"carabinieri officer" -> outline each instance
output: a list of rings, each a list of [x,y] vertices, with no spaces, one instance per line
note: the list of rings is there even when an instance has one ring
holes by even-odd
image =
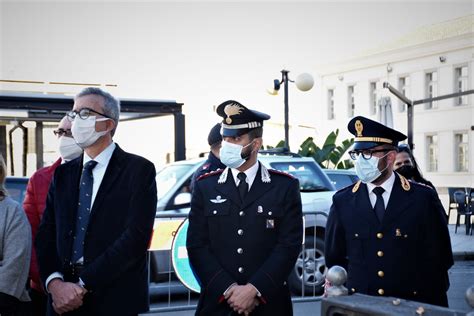
[[[434,190],[428,186],[409,181],[392,170],[399,142],[407,137],[399,132],[369,119],[360,116],[352,119],[348,125],[348,129],[355,137],[355,143],[350,155],[355,161],[355,168],[360,181],[337,192],[334,196],[326,228],[325,257],[327,266],[339,265],[345,267],[348,273],[347,287],[351,293],[360,293],[378,296],[391,296],[443,306],[448,306],[446,293],[449,287],[448,270],[453,264],[451,245],[444,210]]]
[[[286,281],[301,248],[303,230],[302,225],[302,209],[298,180],[287,174],[267,168],[257,160],[257,154],[262,145],[263,121],[269,119],[269,115],[252,110],[235,101],[226,101],[217,107],[217,113],[223,117],[222,128],[223,140],[219,158],[228,168],[201,176],[195,184],[189,216],[189,228],[187,236],[187,246],[190,262],[201,284],[201,292],[196,315],[230,315],[239,313],[257,315],[292,315],[291,297]]]

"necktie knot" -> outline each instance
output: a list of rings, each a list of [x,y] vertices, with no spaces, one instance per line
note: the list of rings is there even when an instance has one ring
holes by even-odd
[[[93,160],[91,160],[87,162],[84,166],[84,170],[86,170],[90,171],[94,169],[98,162]]]
[[[246,174],[243,172],[239,172],[237,176],[237,178],[241,181],[246,181]]]
[[[382,196],[382,195],[385,191],[385,189],[381,187],[377,187],[373,189],[373,193],[377,196]]]

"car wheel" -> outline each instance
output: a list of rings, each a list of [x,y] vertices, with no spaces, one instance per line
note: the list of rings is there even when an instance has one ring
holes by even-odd
[[[305,241],[305,248],[300,253],[288,279],[289,286],[292,292],[298,295],[303,295],[303,290],[305,296],[320,295],[324,292],[323,286],[325,281],[324,276],[327,269],[325,262],[324,251],[324,241],[318,238],[314,239],[309,237]]]

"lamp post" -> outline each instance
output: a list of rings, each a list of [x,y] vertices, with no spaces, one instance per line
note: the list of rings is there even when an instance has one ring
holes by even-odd
[[[281,70],[282,76],[282,80],[275,79],[273,82],[273,90],[267,92],[272,95],[277,95],[282,83],[284,86],[284,119],[285,141],[285,149],[289,151],[290,150],[289,139],[289,101],[288,86],[288,82],[294,82],[299,90],[303,91],[307,91],[311,89],[314,84],[314,80],[312,76],[307,73],[303,73],[298,76],[295,81],[291,80],[288,75],[290,71],[288,70]]]

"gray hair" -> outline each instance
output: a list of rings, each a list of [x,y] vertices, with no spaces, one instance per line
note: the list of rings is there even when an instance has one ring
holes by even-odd
[[[111,131],[111,135],[113,136],[118,125],[120,113],[120,101],[114,97],[109,93],[99,88],[93,87],[87,87],[80,92],[76,95],[75,99],[85,96],[90,95],[95,95],[100,96],[104,98],[104,109],[103,107],[104,114],[113,119],[115,123],[115,128]]]

